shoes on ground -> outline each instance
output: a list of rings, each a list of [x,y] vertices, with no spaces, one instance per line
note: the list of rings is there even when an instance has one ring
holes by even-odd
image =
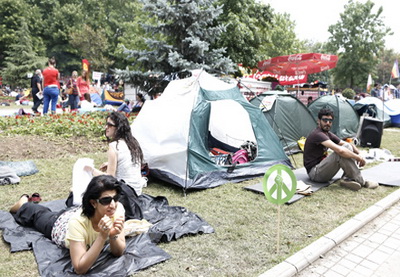
[[[340,186],[342,186],[346,188],[350,189],[354,191],[357,191],[361,189],[361,185],[357,182],[351,180],[343,179],[341,180],[340,181]]]
[[[372,181],[365,181],[363,186],[366,188],[372,189],[376,189],[379,185],[379,183]]]

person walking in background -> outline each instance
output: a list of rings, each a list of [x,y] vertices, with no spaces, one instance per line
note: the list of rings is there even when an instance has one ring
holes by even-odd
[[[43,114],[47,114],[49,107],[51,101],[51,112],[54,113],[56,112],[56,107],[58,99],[59,93],[59,83],[60,75],[59,71],[55,68],[56,64],[56,61],[54,57],[48,59],[48,67],[43,70],[43,88],[44,86],[43,95]]]
[[[86,99],[84,97],[85,93],[89,93],[90,85],[90,81],[88,72],[86,70],[82,70],[82,74],[77,79],[77,85],[79,96],[79,101],[82,101]]]
[[[73,71],[71,77],[68,82],[67,85],[67,89],[73,88],[72,94],[70,94],[68,100],[68,104],[70,107],[71,112],[77,111],[79,99],[79,94],[77,82],[78,75],[77,71]]]
[[[42,105],[42,100],[43,96],[41,95],[42,93],[42,81],[41,70],[39,69],[38,68],[35,72],[34,76],[31,79],[31,93],[33,98],[33,102],[34,104],[32,108],[32,111],[35,113],[39,113],[38,109],[40,105],[41,103]],[[38,92],[41,96],[41,98],[38,97]]]
[[[371,96],[374,97],[379,97],[380,93],[380,89],[381,87],[379,83],[375,83],[374,87],[371,91]]]

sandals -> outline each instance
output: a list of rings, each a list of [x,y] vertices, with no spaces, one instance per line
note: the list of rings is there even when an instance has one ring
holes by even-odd
[[[36,204],[40,202],[42,200],[39,193],[33,193],[31,197],[30,196],[29,201],[34,203]]]

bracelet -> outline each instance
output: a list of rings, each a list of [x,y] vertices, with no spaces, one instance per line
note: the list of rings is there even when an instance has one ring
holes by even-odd
[[[118,236],[119,235],[116,235],[110,238],[112,240],[117,240]]]

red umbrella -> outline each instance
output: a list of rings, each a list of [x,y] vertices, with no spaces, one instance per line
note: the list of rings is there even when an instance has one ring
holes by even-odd
[[[266,60],[258,62],[258,68],[263,71],[269,71],[276,74],[282,75],[295,76],[316,73],[331,69],[335,67],[338,60],[338,56],[334,55],[315,53],[308,53],[304,54],[296,54],[276,57]]]

